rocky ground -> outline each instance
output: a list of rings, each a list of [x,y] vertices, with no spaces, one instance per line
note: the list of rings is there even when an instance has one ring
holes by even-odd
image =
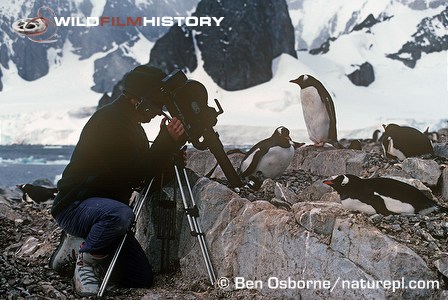
[[[57,226],[49,213],[50,204],[39,204],[22,202],[20,198],[11,195],[9,191],[1,190],[4,194],[0,196],[0,238],[2,242],[0,248],[0,299],[85,299],[74,294],[72,286],[72,278],[62,277],[48,267],[48,262],[53,250],[57,247],[61,231]],[[249,291],[228,292],[210,286],[208,282],[191,280],[182,277],[181,272],[170,274],[160,274],[156,276],[155,286],[151,289],[126,289],[109,287],[103,298],[108,299],[245,299],[258,299],[257,295]]]
[[[51,253],[56,247],[61,233],[49,213],[50,203],[38,205],[21,201],[18,189],[6,188],[0,191],[0,238],[2,242],[0,248],[0,298],[9,299],[79,299],[73,292],[71,278],[61,277],[47,266]],[[448,253],[448,216],[443,213],[420,216],[385,216],[377,215],[371,216],[346,211],[347,216],[357,223],[368,223],[372,224],[391,237],[412,249],[424,259],[430,268],[436,270],[434,263],[439,257]],[[107,290],[106,299],[264,299],[255,290],[233,291],[224,291],[211,286],[205,281],[198,281],[191,278],[185,278],[179,273],[158,275],[153,289],[117,289],[112,287]],[[302,194],[305,201],[307,201],[306,192],[315,183],[324,178],[300,171],[287,171],[277,182],[294,194]],[[364,176],[378,174],[397,167],[393,163],[384,160],[376,149],[368,149],[372,154],[363,167]],[[251,200],[261,200],[272,201],[276,197],[274,184],[267,182],[256,192],[244,188],[239,191],[240,195]],[[440,199],[437,189],[433,189],[434,194],[439,202],[447,207]],[[440,276],[443,290],[448,288],[444,277]],[[289,209],[288,205],[275,204],[284,209]],[[439,165],[444,165],[446,161],[439,161]]]

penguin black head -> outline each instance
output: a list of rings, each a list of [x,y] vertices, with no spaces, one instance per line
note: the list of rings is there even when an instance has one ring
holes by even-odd
[[[362,186],[362,179],[354,175],[348,174],[344,174],[346,175],[340,175],[332,179],[323,181],[323,183],[328,185],[335,189],[339,194],[344,195],[350,194],[349,190],[350,191],[352,191],[358,187],[361,188]]]
[[[315,86],[317,81],[313,76],[307,74],[303,74],[297,78],[289,81],[289,82],[298,84],[299,85],[301,89],[303,89],[310,86]]]
[[[285,147],[289,147],[293,144],[292,143],[290,136],[290,130],[283,126],[281,126],[277,128],[272,135],[272,139],[273,138],[276,140],[277,144],[285,148]]]

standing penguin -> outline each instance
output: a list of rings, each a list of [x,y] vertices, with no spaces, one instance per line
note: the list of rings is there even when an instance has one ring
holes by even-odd
[[[291,162],[294,155],[294,144],[291,140],[290,135],[290,131],[285,127],[281,126],[276,129],[272,135],[272,136],[257,143],[246,153],[240,165],[239,170],[240,176],[243,178],[247,178],[251,176],[257,175],[258,171],[264,178],[276,178],[282,175]]]
[[[289,81],[299,85],[301,89],[300,95],[302,106],[303,114],[310,140],[313,141],[315,146],[322,147],[327,142],[331,142],[335,143],[339,146],[337,142],[336,115],[333,101],[329,93],[320,81],[310,75],[302,75],[296,79]]]
[[[418,189],[410,185],[400,181],[389,178],[373,178],[363,179],[350,174],[340,175],[330,180],[325,180],[323,183],[328,185],[335,189],[340,196],[342,206],[347,209],[351,210],[364,212],[371,215],[379,213],[384,215],[397,214],[427,214],[435,211],[448,212],[447,208],[440,206],[432,200],[427,197]]]
[[[403,160],[408,157],[417,156],[427,154],[433,154],[433,147],[427,135],[414,128],[405,126],[400,126],[396,124],[391,124],[387,125],[383,125],[385,131],[382,138],[382,147],[384,152],[384,156],[389,159],[396,159]]]

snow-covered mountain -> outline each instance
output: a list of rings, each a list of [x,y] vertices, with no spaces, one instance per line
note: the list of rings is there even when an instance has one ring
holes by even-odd
[[[297,58],[287,54],[280,55],[271,62],[272,78],[260,84],[241,90],[229,91],[222,88],[203,65],[214,61],[204,60],[203,48],[194,43],[197,66],[190,70],[189,76],[204,83],[211,99],[218,98],[226,112],[218,118],[217,130],[225,144],[249,144],[266,137],[280,124],[290,128],[296,141],[308,141],[301,111],[298,87],[287,82],[303,73],[310,73],[319,78],[334,95],[340,137],[369,137],[372,131],[383,123],[394,122],[410,125],[422,130],[429,126],[433,130],[446,125],[448,102],[447,57],[448,42],[446,1],[400,0],[355,1],[291,0],[287,2],[291,22],[294,27]],[[131,27],[127,28],[107,27],[59,27],[57,43],[39,44],[19,36],[11,30],[12,21],[34,15],[44,2],[39,0],[34,3],[28,1],[0,2],[0,144],[20,143],[71,144],[76,143],[80,130],[104,93],[109,92],[120,78],[134,66],[150,61],[149,53],[158,39],[168,31],[169,27]],[[105,0],[101,1],[79,0],[45,1],[60,16],[188,16],[195,13],[197,1]],[[202,5],[214,3],[225,6],[227,1],[201,0]],[[151,136],[157,129],[158,123],[147,127]],[[230,56],[225,63],[231,66],[234,62]],[[202,32],[197,29],[191,32],[198,37]],[[228,32],[233,30],[228,27],[218,28]]]

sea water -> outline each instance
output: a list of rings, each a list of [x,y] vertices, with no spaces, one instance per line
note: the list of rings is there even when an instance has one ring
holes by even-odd
[[[32,183],[37,180],[44,180],[55,185],[61,176],[62,173],[69,161],[74,148],[74,146],[56,146],[34,145],[0,145],[0,186],[7,187],[27,183]]]

